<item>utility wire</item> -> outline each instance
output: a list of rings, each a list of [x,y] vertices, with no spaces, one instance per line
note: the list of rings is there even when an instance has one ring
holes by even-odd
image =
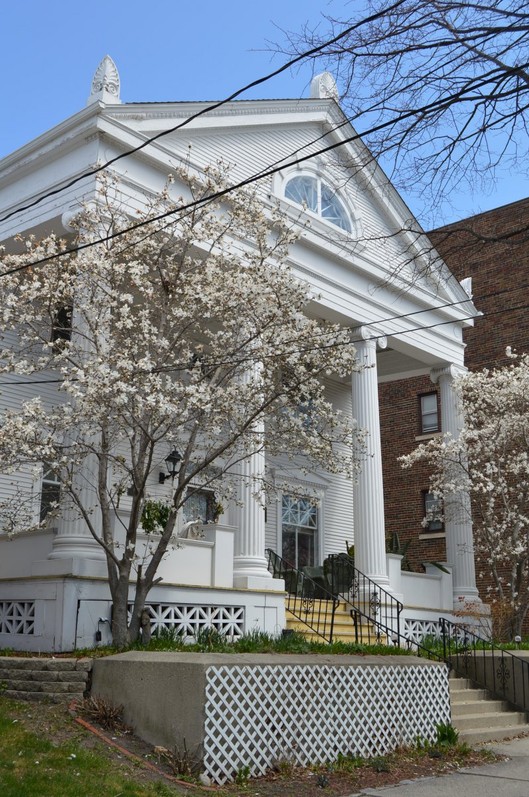
[[[77,245],[56,253],[3,272],[0,277],[12,274],[30,267],[41,265],[67,255],[82,251],[102,243],[107,243],[123,235],[174,215],[180,212],[191,209],[224,197],[234,191],[252,184],[258,180],[271,176],[281,170],[281,165],[263,170],[256,175],[252,175],[232,185],[204,197],[173,208],[150,218],[142,220],[122,229],[92,241]],[[361,135],[355,132],[354,134],[320,149],[296,159],[292,164],[301,164],[319,155],[325,154],[354,141],[361,140]],[[450,105],[453,100],[461,96],[461,92],[457,92],[441,100],[437,100],[419,108],[401,115],[400,120],[446,105]],[[393,124],[393,120],[388,120],[366,131],[362,135],[378,132]],[[514,74],[520,69],[529,67],[529,62],[508,70]],[[484,78],[479,84],[472,86],[472,91],[489,82]],[[512,232],[511,237],[519,233]]]
[[[178,206],[162,214],[140,222],[96,240],[67,249],[62,252],[37,260],[3,273],[0,276],[7,275],[31,266],[36,266],[63,256],[83,250],[101,243],[108,242],[126,233],[147,225],[154,221],[161,220],[177,213],[223,197],[233,191],[251,184],[260,179],[271,176],[279,171],[281,167],[275,166],[271,168],[265,168],[258,173],[250,176],[229,187],[193,202]],[[450,106],[454,101],[459,100],[470,91],[475,91],[488,84],[490,77],[497,73],[499,69],[492,69],[477,83],[473,84],[469,87],[402,114],[398,115],[398,121]],[[319,155],[324,154],[346,144],[360,139],[364,136],[379,132],[395,123],[395,119],[390,119],[371,128],[361,134],[357,133],[302,157],[296,159],[293,163],[299,164]],[[506,70],[502,70],[502,75],[518,74],[519,70],[529,67],[529,61]],[[228,99],[208,107],[213,108],[230,100]],[[405,0],[400,0],[392,7],[397,8]],[[281,162],[290,159],[291,155],[283,158]],[[171,131],[162,131],[158,137]],[[320,49],[330,43],[320,44]],[[296,58],[308,57],[306,53]],[[363,20],[351,29],[361,24],[367,21]],[[203,109],[201,113],[206,113],[208,109]],[[347,34],[343,32],[337,38]],[[347,123],[346,119],[339,127]],[[127,153],[122,153],[123,158]],[[143,142],[144,146],[149,142]],[[98,171],[105,167],[101,166]]]
[[[441,326],[453,323],[453,318],[428,325],[422,325],[394,332],[382,333],[370,336],[367,340],[377,340],[387,337],[396,337],[418,331],[429,330]],[[421,313],[452,306],[456,304],[463,304],[471,300],[467,299],[413,312],[378,320],[361,326],[378,328],[382,323],[406,318]],[[342,347],[364,342],[364,338],[353,338],[345,342],[336,342],[319,346],[304,347],[291,350],[289,354],[303,353],[317,349],[321,350]],[[0,383],[7,386],[46,384],[62,384],[66,378],[52,379],[5,381]],[[485,318],[519,310],[529,309],[529,303],[505,308],[483,312],[477,319]],[[190,364],[163,366],[143,373],[149,375],[189,370]],[[529,287],[526,285],[485,294],[475,298],[483,300]],[[243,357],[235,363],[229,360],[215,363],[204,362],[205,366],[212,368],[237,364],[251,359]],[[459,319],[464,320],[476,319],[475,315],[470,315]],[[67,381],[78,382],[77,378],[71,378]],[[274,358],[278,355],[271,353],[268,358]],[[135,373],[142,373],[141,369]]]
[[[304,60],[308,59],[347,36],[359,27],[375,21],[382,16],[395,10],[403,4],[406,0],[399,0],[391,6],[369,16],[350,26],[333,38],[296,56],[278,68],[266,75],[252,81],[223,99],[207,106],[176,125],[160,132],[148,138],[140,144],[79,175],[61,186],[49,191],[27,204],[15,209],[0,219],[1,224],[16,215],[30,209],[46,199],[62,192],[82,180],[95,175],[122,159],[140,151],[161,138],[179,130],[198,118],[215,110],[232,101],[246,92],[270,80]]]

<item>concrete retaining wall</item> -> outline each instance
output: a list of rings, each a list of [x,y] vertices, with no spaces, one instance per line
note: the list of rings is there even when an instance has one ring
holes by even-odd
[[[436,724],[450,721],[448,671],[445,665],[411,657],[307,656],[300,655],[155,653],[130,652],[94,661],[92,694],[125,707],[124,717],[138,735],[155,745],[181,750],[184,746],[201,760],[203,769],[214,782],[221,783],[233,780],[239,770],[248,766],[252,776],[259,776],[281,759],[304,765],[334,760],[338,754],[381,755],[402,745],[415,743],[417,737],[434,740]]]

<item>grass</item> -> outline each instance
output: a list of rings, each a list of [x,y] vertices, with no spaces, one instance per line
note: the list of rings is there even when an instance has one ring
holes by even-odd
[[[62,730],[63,741],[57,741],[57,734],[52,727],[46,735],[33,733],[26,726],[31,724],[32,712],[38,712],[39,708],[31,704],[22,704],[1,698],[0,703],[0,794],[4,797],[41,797],[46,794],[55,797],[94,797],[173,797],[183,792],[159,779],[143,784],[137,776],[136,767],[127,761],[118,767],[105,752],[102,745],[94,744],[92,750],[82,745],[81,738],[84,732],[68,718],[71,727]],[[63,715],[61,722],[67,722]]]

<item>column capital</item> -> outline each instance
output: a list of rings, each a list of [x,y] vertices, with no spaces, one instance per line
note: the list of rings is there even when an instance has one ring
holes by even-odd
[[[430,378],[433,384],[437,384],[441,377],[447,377],[452,381],[457,378],[465,375],[469,370],[464,366],[457,365],[453,363],[442,367],[431,369],[430,374]]]
[[[356,338],[361,340],[359,341],[372,342],[376,348],[383,349],[387,348],[387,336],[379,330],[376,326],[370,325],[364,325],[351,329],[354,344]]]

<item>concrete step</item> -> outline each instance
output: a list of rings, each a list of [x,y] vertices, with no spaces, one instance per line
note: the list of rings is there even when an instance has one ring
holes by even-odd
[[[451,699],[451,703],[455,705],[462,703],[470,702],[478,700],[487,700],[491,699],[490,693],[484,689],[474,688],[460,689],[453,692],[452,687],[450,684]]]
[[[452,717],[462,717],[475,714],[495,713],[509,711],[509,703],[499,700],[467,700],[469,701],[452,702]]]
[[[451,694],[456,694],[457,692],[469,689],[473,689],[473,683],[470,679],[456,676],[452,672],[450,675],[450,690]]]
[[[2,696],[15,700],[25,700],[37,702],[60,703],[68,703],[75,699],[79,700],[84,697],[84,693],[82,692],[78,694],[74,693],[48,693],[40,691],[34,692],[25,690],[19,691],[17,690],[7,689],[2,692]]]
[[[526,713],[512,710],[507,702],[493,698],[487,690],[473,687],[468,679],[451,676],[449,681],[451,701],[452,723],[459,733],[460,741],[472,745],[492,741],[498,741],[529,732],[529,726]]]
[[[516,712],[506,711],[470,714],[452,719],[452,723],[460,731],[488,729],[492,727],[499,728],[526,725],[526,715],[522,712]]]
[[[471,746],[488,742],[495,742],[516,737],[523,733],[529,733],[529,724],[523,725],[517,725],[498,727],[491,727],[487,730],[464,731],[460,732],[459,737],[460,742],[464,742]]]

